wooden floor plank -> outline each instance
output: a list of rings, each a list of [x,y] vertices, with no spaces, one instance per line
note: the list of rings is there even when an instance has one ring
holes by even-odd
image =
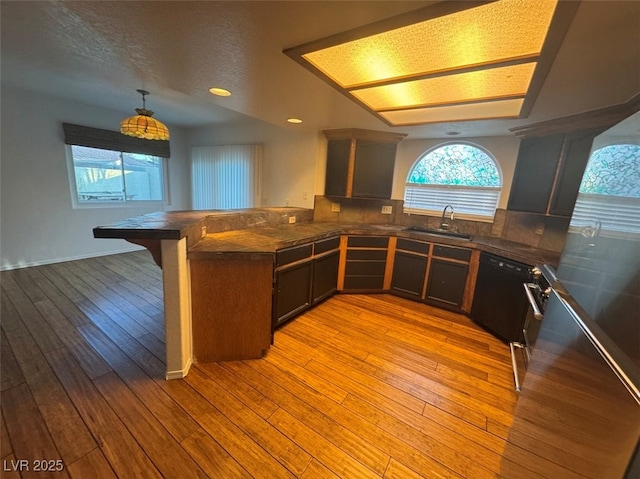
[[[101,450],[118,476],[145,479],[162,478],[157,468],[141,448],[122,421],[68,352],[60,349],[47,354],[47,358],[53,370],[64,386],[72,401],[95,438]]]
[[[92,325],[83,325],[80,329],[81,333],[119,376],[129,384],[131,388],[140,399],[144,400],[147,406],[170,432],[177,441],[181,441],[197,429],[197,424],[177,403],[167,396],[161,388],[153,381],[149,381],[149,377],[114,343],[96,327]]]
[[[340,477],[357,478],[376,478],[381,477],[349,454],[329,441],[323,436],[280,408],[269,418],[269,422],[314,456],[321,463]]]
[[[1,324],[2,460],[34,459],[33,454],[64,458],[64,474],[76,478],[194,477],[227,478],[299,478],[484,479],[544,479],[502,456],[516,400],[507,346],[462,315],[389,295],[338,294],[277,329],[271,349],[263,359],[194,365],[186,380],[165,381],[165,355],[162,272],[146,250],[129,253],[1,272]],[[517,462],[539,460],[522,450]],[[562,470],[548,463],[549,479]],[[3,471],[3,477],[21,477],[16,471]],[[34,443],[29,436],[34,430],[39,438]],[[572,470],[566,477],[578,477]]]
[[[281,405],[283,409],[314,430],[324,430],[327,418],[342,426],[346,430],[356,433],[364,441],[378,448],[384,453],[398,457],[417,465],[421,470],[425,471],[425,477],[440,478],[459,478],[460,476],[391,435],[319,393],[277,368],[263,362],[249,361],[225,363],[225,367],[234,371],[242,380],[246,380]]]
[[[34,470],[35,461],[42,460],[62,461],[63,459],[58,451],[42,416],[27,384],[24,383],[2,392],[2,411],[10,437],[15,457],[19,460],[27,461],[28,469],[20,471],[22,477],[26,479],[37,478],[69,478],[68,473],[64,469],[59,472]]]
[[[114,373],[110,373],[94,381],[97,389],[111,406],[120,419],[126,424],[127,428],[160,472],[165,479],[203,478],[207,476],[153,414]]]
[[[87,454],[74,462],[66,466],[72,479],[89,477],[93,479],[117,479],[115,473],[109,464],[103,453],[97,447]]]
[[[305,470],[311,459],[308,454],[276,429],[251,409],[242,407],[242,403],[229,393],[227,393],[221,385],[196,369],[188,376],[187,381],[204,395],[215,408],[232,422],[237,427],[275,458],[286,468],[295,475],[299,475]],[[273,416],[273,412],[268,415]]]
[[[210,478],[241,479],[250,479],[251,475],[221,446],[209,435],[202,430],[198,430],[182,442],[184,449]]]

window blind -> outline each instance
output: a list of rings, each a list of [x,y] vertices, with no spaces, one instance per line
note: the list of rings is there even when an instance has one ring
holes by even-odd
[[[228,209],[249,208],[260,204],[261,190],[261,169],[263,148],[261,144],[252,145],[233,145],[206,147],[195,147],[191,148],[193,209]]]
[[[65,144],[89,147],[131,153],[136,153],[166,158],[170,158],[170,144],[168,140],[147,140],[124,135],[117,131],[106,130],[67,123],[63,123],[63,127],[65,138]]]
[[[493,218],[501,188],[483,187],[474,188],[470,187],[426,185],[414,184],[407,184],[405,188],[404,209],[410,213],[423,213],[427,210],[433,212],[441,212],[446,205],[452,205],[456,214],[488,217]]]
[[[624,197],[609,195],[591,194],[579,193],[574,209],[571,220],[571,227],[581,227],[590,226],[599,221],[602,231],[630,233],[640,234],[640,198],[636,197]]]

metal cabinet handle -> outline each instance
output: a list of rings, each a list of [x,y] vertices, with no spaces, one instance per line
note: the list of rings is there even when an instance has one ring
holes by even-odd
[[[527,298],[532,308],[534,314],[534,318],[538,320],[542,320],[543,315],[538,306],[532,293],[531,294],[531,289],[534,289],[538,287],[535,283],[525,283],[523,284]]]

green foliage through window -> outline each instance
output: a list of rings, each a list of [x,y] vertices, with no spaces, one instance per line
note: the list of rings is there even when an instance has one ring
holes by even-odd
[[[464,143],[452,143],[439,146],[427,152],[418,159],[408,174],[404,197],[404,208],[407,213],[432,214],[441,212],[446,205],[452,205],[456,213],[479,219],[493,218],[497,206],[501,188],[501,178],[498,166],[494,160],[488,153],[473,145]]]
[[[580,188],[580,193],[633,197],[640,197],[640,146],[631,144],[618,144],[604,147],[593,152],[588,163]]]
[[[409,180],[410,183],[466,186],[485,187],[497,187],[501,185],[499,172],[494,161],[482,150],[470,144],[448,144],[437,148],[428,153],[416,164],[411,172]]]

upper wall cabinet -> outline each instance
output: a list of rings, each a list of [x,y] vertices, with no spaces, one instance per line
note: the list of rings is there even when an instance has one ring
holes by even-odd
[[[640,94],[626,103],[571,116],[516,128],[511,131],[522,137],[507,209],[541,214],[568,217],[572,215],[584,171],[588,162],[593,139],[600,133],[640,108]]]
[[[581,179],[588,161],[592,140],[601,130],[557,134],[543,137],[522,139],[520,147],[508,205],[509,210],[522,211],[555,216],[571,216],[576,200]]]
[[[325,195],[353,198],[370,198],[391,199],[394,166],[397,144],[407,135],[394,133],[357,129],[340,129],[336,130],[325,130],[324,133],[328,140]]]

